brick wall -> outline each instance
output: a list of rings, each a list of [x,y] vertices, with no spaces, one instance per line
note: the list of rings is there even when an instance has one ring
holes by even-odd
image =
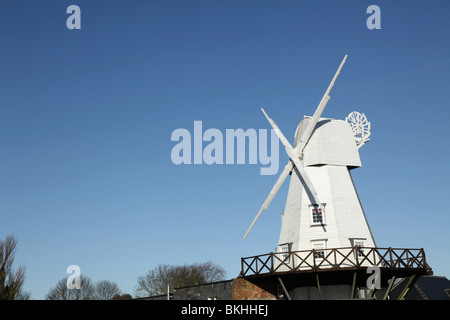
[[[243,278],[237,278],[233,280],[233,285],[232,300],[240,300],[263,299],[276,299],[275,295],[276,293],[276,286],[270,285],[268,286],[263,283],[261,284],[256,284],[249,281]]]

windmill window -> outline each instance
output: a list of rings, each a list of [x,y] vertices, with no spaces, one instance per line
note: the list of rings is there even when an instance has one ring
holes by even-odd
[[[325,256],[325,252],[323,251],[316,251],[314,255],[316,259],[323,259]]]
[[[314,240],[312,241],[311,242],[311,246],[314,251],[315,249],[314,256],[317,259],[321,259],[325,258],[326,240]],[[323,249],[325,250],[320,250]]]
[[[356,247],[357,251],[356,250],[358,257],[365,257],[364,253],[364,249],[365,243],[364,239],[351,239],[352,245],[354,247]]]
[[[283,243],[285,244],[280,244],[279,247],[278,251],[281,253],[283,253],[280,258],[286,263],[289,263],[290,261],[290,255],[289,253],[292,249],[292,243]]]
[[[364,257],[364,252],[363,248],[364,246],[364,242],[362,241],[358,241],[356,242],[355,243],[355,247],[359,248],[358,249],[358,256],[360,257]]]
[[[320,208],[318,205],[310,205],[311,217],[311,225],[324,225],[325,223],[325,205],[324,202]]]

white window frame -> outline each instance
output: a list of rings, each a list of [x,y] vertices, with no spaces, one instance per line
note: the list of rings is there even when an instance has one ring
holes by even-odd
[[[285,253],[283,254],[282,255],[282,259],[284,262],[285,263],[289,263],[290,261],[290,257],[289,253],[292,249],[292,242],[288,242],[290,243],[284,243],[279,245],[278,248],[278,253]],[[286,259],[287,258],[289,259]],[[285,259],[287,260],[284,260]]]
[[[367,238],[352,238],[350,239],[352,247],[365,248]],[[358,258],[365,258],[364,249],[358,249],[357,254],[358,254]],[[355,253],[356,255],[356,252]]]
[[[327,244],[326,246],[327,239],[319,239],[317,240],[311,240],[311,248],[314,250],[316,250],[314,255],[315,259],[324,259],[326,255]]]
[[[321,203],[321,208],[318,208],[318,205],[312,204],[309,205],[310,214],[310,218],[311,226],[322,226],[326,225],[326,218],[325,203]],[[322,217],[320,222],[314,221],[315,220],[314,215],[314,210],[321,210],[321,215]]]

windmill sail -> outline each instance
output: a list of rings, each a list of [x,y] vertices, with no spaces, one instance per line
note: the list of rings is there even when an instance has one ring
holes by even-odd
[[[330,98],[330,92],[347,58],[346,54],[333,78],[315,112],[309,125],[303,134],[302,139],[299,145],[293,148],[275,123],[261,107],[261,109],[264,114],[276,133],[283,144],[290,159],[288,163],[275,184],[253,221],[248,230],[244,236],[245,239],[261,214],[263,210],[267,209],[269,205],[283,183],[287,176],[295,165],[296,170],[295,171],[308,193],[311,203],[316,204],[319,208],[322,204],[319,200],[318,194],[314,186],[305,169],[302,161],[303,157],[303,151],[306,146],[319,119],[324,109]]]

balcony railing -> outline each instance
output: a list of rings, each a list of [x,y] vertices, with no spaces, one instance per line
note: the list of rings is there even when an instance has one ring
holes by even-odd
[[[373,266],[391,270],[418,271],[429,274],[431,269],[426,262],[424,249],[405,249],[383,248],[351,247],[343,248],[312,250],[270,253],[251,257],[241,258],[241,270],[240,277],[260,275],[300,272],[319,271],[349,269],[355,269]]]

